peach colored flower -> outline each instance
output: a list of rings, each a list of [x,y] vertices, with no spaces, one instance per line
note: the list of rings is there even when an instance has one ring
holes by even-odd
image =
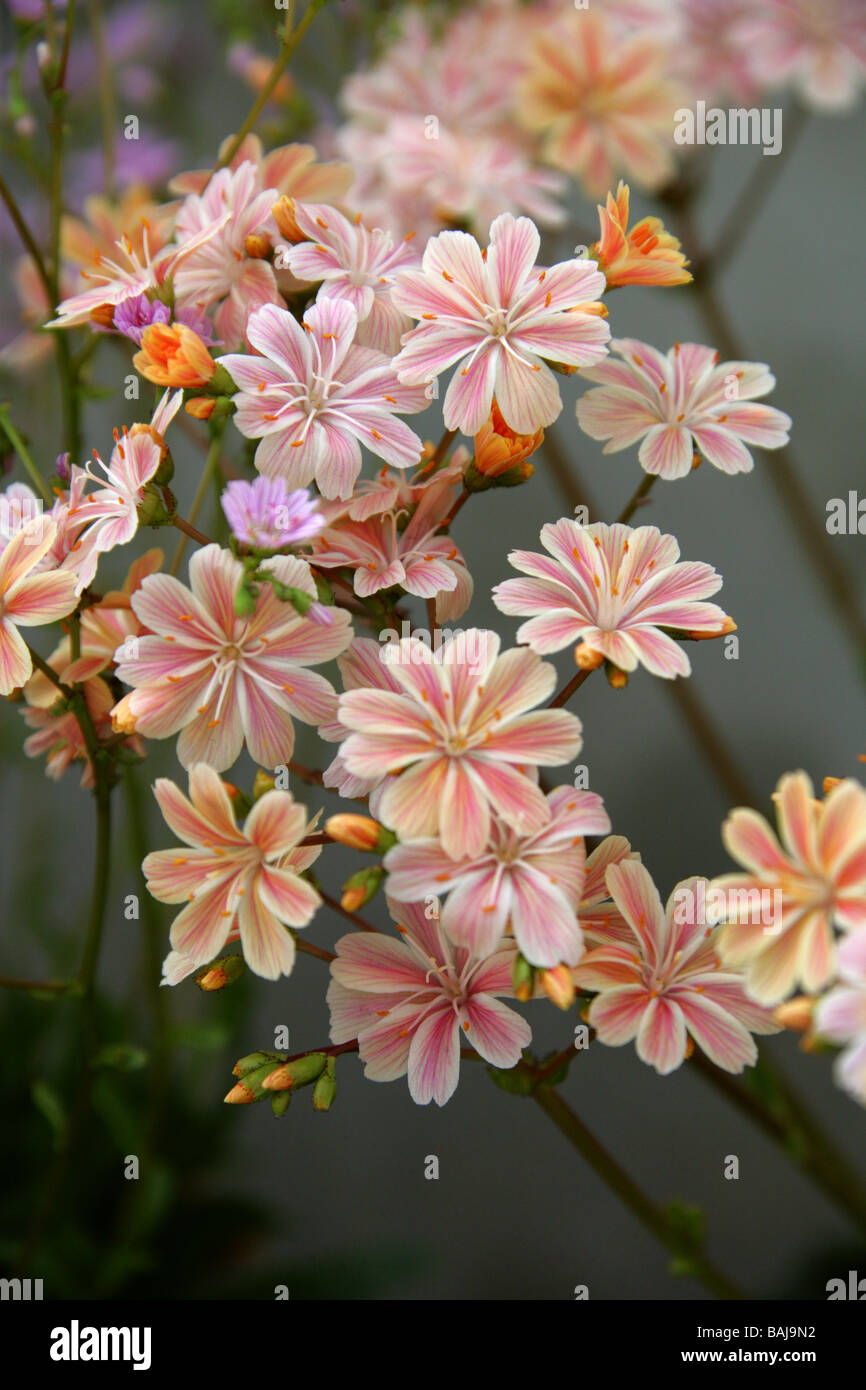
[[[673,113],[679,104],[679,93],[665,75],[665,51],[655,37],[622,37],[601,14],[571,11],[558,20],[539,26],[531,52],[528,70],[521,83],[518,114],[526,127],[543,138],[543,152],[548,162],[578,177],[590,196],[602,196],[620,173],[626,173],[645,188],[657,188],[673,173],[672,143]]]
[[[750,1033],[766,1034],[780,1031],[770,1014],[749,999],[741,975],[722,968],[713,935],[701,921],[679,921],[679,893],[697,894],[697,878],[678,884],[664,909],[648,870],[632,859],[607,869],[607,885],[631,932],[629,944],[611,944],[590,950],[572,973],[577,987],[598,992],[589,1009],[588,1019],[603,1044],[617,1047],[635,1040],[638,1057],[664,1075],[678,1068],[689,1054],[689,1036],[721,1069],[736,1073],[757,1060],[757,1049]]]
[[[153,790],[167,824],[189,850],[168,849],[147,854],[142,866],[150,893],[162,902],[185,905],[172,924],[170,938],[173,947],[193,969],[215,959],[233,932],[238,931],[245,959],[255,973],[269,980],[290,974],[295,960],[295,943],[288,927],[307,926],[321,901],[313,886],[301,877],[293,857],[308,829],[306,811],[288,791],[270,790],[255,802],[242,828],[237,826],[231,800],[217,772],[207,764],[193,764],[189,770],[189,800],[171,780],[159,777]]]
[[[746,807],[733,810],[722,830],[725,847],[747,872],[722,876],[712,884],[728,893],[727,923],[720,932],[720,949],[727,963],[745,968],[749,992],[764,1005],[782,1001],[799,982],[808,993],[822,989],[834,975],[836,954],[833,926],[848,932],[866,927],[866,790],[852,778],[835,784],[822,802],[814,799],[813,784],[804,771],[783,775],[774,794],[781,843],[763,816]],[[778,892],[782,910],[770,926],[752,921],[748,893]]]
[[[389,778],[376,810],[377,817],[406,839],[438,836],[449,858],[480,854],[487,843],[494,812],[519,833],[532,833],[550,820],[551,808],[526,768],[563,763],[575,755],[582,744],[580,720],[565,710],[533,708],[552,695],[557,677],[554,668],[523,647],[500,654],[500,638],[492,631],[469,629],[446,640],[436,652],[415,637],[389,644],[389,668],[402,690],[401,695],[380,689],[346,691],[339,701],[339,720],[352,731],[341,749],[343,763],[355,776]]]
[[[62,570],[40,571],[38,567],[53,545],[57,526],[44,516],[36,516],[19,530],[0,552],[0,695],[7,695],[27,681],[32,671],[31,655],[17,628],[43,625],[65,617],[76,606],[74,574]]]

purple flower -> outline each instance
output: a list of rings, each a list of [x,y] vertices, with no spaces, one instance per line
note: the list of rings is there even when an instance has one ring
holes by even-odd
[[[122,302],[115,308],[114,319],[114,327],[121,334],[129,338],[141,347],[143,330],[154,323],[167,324],[170,320],[170,311],[167,305],[158,300],[151,301],[145,292],[136,297]]]
[[[250,483],[242,480],[235,480],[228,483],[221,497],[222,506],[234,536],[238,541],[260,549],[275,550],[309,539],[320,531],[324,523],[318,511],[316,500],[304,489],[290,491],[282,477],[271,478],[260,476]]]

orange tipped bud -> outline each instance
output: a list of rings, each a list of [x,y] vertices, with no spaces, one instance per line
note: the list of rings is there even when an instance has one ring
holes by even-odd
[[[702,630],[703,631],[691,630],[687,631],[683,635],[692,640],[709,640],[728,635],[737,631],[737,623],[729,616],[726,617],[722,625],[718,628],[712,631]]]
[[[598,668],[604,661],[603,653],[589,646],[585,642],[581,642],[575,649],[575,663],[582,671],[590,671]]]
[[[529,435],[518,434],[507,425],[494,398],[490,417],[482,426],[474,441],[475,448],[474,465],[477,471],[486,477],[497,477],[529,458],[541,446],[545,432],[541,429]]]
[[[551,969],[547,969],[540,972],[540,982],[544,991],[552,1002],[561,1009],[565,1010],[571,1007],[574,1001],[576,993],[570,970],[563,963]]]
[[[211,397],[194,397],[186,401],[185,406],[185,411],[194,418],[205,420],[209,419],[213,413],[217,403],[217,397],[209,396]]]
[[[397,842],[397,837],[391,832],[370,817],[356,814],[342,813],[330,817],[325,824],[325,831],[334,840],[352,849],[383,853]]]
[[[271,254],[272,246],[269,238],[262,234],[250,234],[245,239],[244,246],[245,254],[252,259],[265,259]]]
[[[170,325],[153,323],[142,332],[141,349],[133,358],[133,364],[141,375],[158,385],[176,388],[191,388],[205,385],[213,376],[216,365],[202,339],[186,325],[177,323]]]
[[[609,662],[606,665],[606,674],[608,681],[612,688],[617,689],[623,689],[627,685],[628,679],[628,673]]]
[[[111,721],[114,732],[129,735],[135,733],[136,719],[132,712],[130,703],[134,692],[128,692],[113,708],[111,712]]]
[[[781,1027],[798,1032],[805,1032],[811,1025],[815,1002],[813,997],[805,995],[800,995],[787,1000],[774,1009],[773,1018]]]
[[[235,982],[244,973],[245,965],[244,958],[236,953],[214,961],[195,976],[196,983],[203,992],[216,992]]]
[[[385,870],[379,866],[360,870],[349,878],[343,886],[343,893],[341,899],[341,905],[346,911],[354,912],[358,910],[371,900],[381,885],[385,877]]]
[[[835,786],[839,785],[844,779],[828,776],[823,779],[822,788],[825,794],[828,794]]]

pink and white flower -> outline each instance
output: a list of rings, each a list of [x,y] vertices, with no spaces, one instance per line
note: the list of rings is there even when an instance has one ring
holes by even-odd
[[[822,803],[815,799],[811,780],[803,771],[783,775],[774,794],[781,843],[763,816],[748,808],[734,809],[723,826],[722,836],[728,852],[747,871],[714,879],[714,887],[725,891],[728,904],[727,924],[720,932],[720,949],[727,963],[745,968],[749,992],[764,1005],[781,1002],[799,981],[808,993],[818,991],[832,979],[837,964],[833,925],[846,932],[866,928],[866,789],[850,778],[833,786]],[[748,919],[752,915],[748,896],[756,891],[780,894],[781,907],[770,927]]]
[[[313,725],[333,718],[337,699],[329,680],[306,668],[330,660],[346,647],[351,637],[349,614],[336,611],[332,624],[321,624],[299,614],[291,605],[278,599],[270,585],[262,583],[252,617],[237,616],[234,599],[244,577],[244,566],[231,553],[212,543],[196,552],[189,563],[190,589],[169,574],[150,575],[131,599],[133,610],[149,633],[138,640],[136,656],[119,647],[117,676],[134,688],[115,709],[116,724],[151,737],[164,738],[180,732],[176,754],[184,767],[203,761],[220,771],[232,765],[245,745],[255,762],[270,769],[290,759],[294,743],[294,718]],[[315,584],[308,565],[295,556],[277,556],[261,562],[284,584],[316,597]]]
[[[351,515],[338,517],[314,540],[312,560],[317,567],[351,569],[354,573],[354,592],[363,598],[396,585],[421,598],[436,598],[436,620],[447,621],[460,617],[471,601],[473,585],[463,556],[447,535],[437,533],[448,513],[453,486],[451,478],[445,478],[439,486],[429,485],[421,491],[420,499],[404,529],[398,529],[398,521],[406,512],[392,509],[355,521]]]
[[[768,449],[781,447],[788,442],[791,419],[786,413],[755,401],[772,390],[776,382],[767,365],[735,361],[720,363],[713,348],[679,342],[665,354],[636,339],[613,340],[610,348],[624,359],[620,362],[610,360],[582,373],[588,380],[600,383],[576,404],[579,426],[593,439],[606,440],[604,453],[617,452],[641,441],[638,458],[645,471],[669,479],[685,477],[692,469],[694,449],[721,471],[730,474],[751,471],[755,463],[746,444]]]
[[[168,849],[147,854],[142,866],[150,893],[162,902],[185,905],[172,923],[170,938],[173,950],[181,955],[190,970],[204,965],[215,958],[233,933],[238,933],[246,962],[255,973],[271,981],[292,972],[296,946],[289,928],[305,927],[322,901],[312,885],[300,877],[296,860],[299,844],[309,829],[306,810],[287,791],[269,790],[252,807],[242,829],[237,826],[231,800],[216,771],[205,763],[196,763],[189,768],[189,799],[170,779],[158,778],[153,789],[166,822],[188,850]],[[302,848],[305,866],[317,856]]]
[[[594,523],[583,527],[567,517],[543,527],[540,538],[548,555],[523,550],[510,553],[509,562],[529,578],[506,580],[493,588],[494,601],[501,612],[529,618],[517,630],[517,642],[527,643],[542,656],[579,642],[574,654],[578,665],[589,670],[606,659],[622,670],[632,672],[640,663],[653,674],[667,679],[691,674],[690,660],[668,631],[693,632],[708,636],[729,630],[733,626],[721,608],[705,601],[721,587],[722,579],[709,564],[680,562],[677,540],[648,525],[633,529],[623,524]]]
[[[351,222],[334,208],[323,204],[310,204],[295,209],[295,219],[301,232],[308,239],[286,249],[286,259],[289,269],[299,280],[310,283],[322,282],[317,297],[344,300],[354,308],[358,317],[357,342],[392,356],[399,350],[401,335],[411,327],[411,320],[394,305],[391,294],[396,271],[420,264],[420,255],[407,239],[395,241],[388,232],[379,228],[369,229],[358,220]]]
[[[143,500],[145,486],[152,480],[162,461],[163,449],[148,432],[130,433],[124,431],[123,436],[115,432],[116,440],[109,465],[105,465],[95,450],[93,456],[105,475],[105,483],[98,475],[85,470],[89,479],[101,484],[98,490],[87,495],[75,510],[75,523],[87,528],[83,540],[86,557],[77,567],[78,577],[76,593],[80,594],[94,578],[100,555],[120,545],[129,544],[138,530],[138,508]]]
[[[839,946],[837,958],[839,982],[818,1002],[813,1019],[815,1031],[822,1038],[844,1047],[834,1066],[835,1079],[842,1089],[862,1103],[866,1103],[866,930],[861,929],[847,937]]]
[[[56,534],[56,524],[42,516],[36,516],[18,531],[0,552],[0,695],[8,695],[16,688],[24,685],[32,671],[31,655],[17,628],[43,625],[67,616],[76,605],[74,576],[64,570],[40,571],[40,563],[52,548]]]
[[[576,965],[584,951],[583,935],[576,915],[584,884],[585,854],[584,835],[608,833],[611,824],[598,795],[561,785],[548,794],[550,821],[534,834],[520,835],[494,817],[489,842],[480,855],[454,860],[447,855],[438,839],[413,840],[393,847],[385,857],[389,896],[399,901],[416,902],[430,895],[448,894],[441,912],[441,927],[450,940],[483,958],[494,951],[507,931],[513,936],[522,955],[534,966]]]
[[[337,959],[331,963],[332,982],[327,995],[331,1016],[331,1037],[335,1044],[357,1038],[367,1079],[386,1082],[407,1075],[411,1097],[418,1104],[445,1104],[459,1084],[460,1044],[464,1037],[486,1061],[498,1068],[513,1068],[531,1039],[531,1027],[499,999],[514,996],[511,977],[515,950],[510,946],[482,959],[450,943],[436,920],[426,917],[424,904],[388,903],[402,937],[401,942],[381,934],[355,933],[342,937],[336,944]]]
[[[767,0],[759,9],[751,11],[735,28],[733,38],[747,58],[755,81],[771,87],[791,83],[810,107],[822,113],[835,113],[851,109],[856,103],[866,78],[866,15],[860,0]]]
[[[88,322],[95,317],[101,323],[100,313],[146,294],[154,294],[176,272],[185,259],[196,252],[220,232],[231,216],[230,212],[220,207],[213,219],[188,236],[182,246],[168,245],[151,255],[147,228],[143,229],[141,255],[126,234],[117,242],[118,260],[110,259],[97,251],[94,258],[95,270],[80,273],[86,278],[97,282],[93,288],[65,299],[57,306],[57,317],[45,326],[63,328]]]
[[[218,336],[222,342],[233,345],[243,340],[248,316],[264,304],[282,304],[272,266],[266,259],[248,257],[245,247],[247,238],[255,233],[275,233],[270,210],[278,195],[276,188],[262,186],[257,168],[247,160],[234,169],[221,169],[214,175],[201,195],[189,194],[177,217],[176,236],[182,248],[195,241],[195,250],[186,256],[174,279],[178,305],[203,310],[219,303],[215,320]]]
[[[741,975],[721,968],[712,931],[699,921],[679,921],[690,914],[678,910],[681,892],[697,899],[697,878],[678,884],[664,910],[655,885],[645,867],[631,859],[607,868],[607,885],[631,932],[631,943],[604,945],[588,952],[572,974],[577,987],[598,992],[589,1009],[588,1019],[604,1045],[619,1046],[635,1041],[639,1058],[664,1076],[679,1067],[690,1052],[690,1038],[719,1068],[736,1074],[756,1061],[757,1050],[751,1033],[766,1034],[779,1031],[770,1013],[749,999]]]
[[[566,710],[533,708],[552,695],[556,680],[555,669],[526,648],[516,648],[500,655],[500,638],[491,631],[471,629],[447,639],[436,652],[416,637],[389,644],[390,665],[403,693],[359,689],[345,692],[339,702],[339,720],[351,733],[341,748],[343,764],[358,777],[388,777],[376,814],[405,839],[440,837],[446,855],[454,859],[481,855],[488,841],[494,812],[521,835],[537,831],[551,819],[551,807],[526,769],[569,761],[582,744],[580,720]]]
[[[361,444],[383,460],[402,468],[418,463],[423,453],[421,441],[394,412],[418,412],[428,404],[423,390],[402,386],[387,356],[354,342],[358,315],[349,303],[326,298],[311,306],[301,326],[287,310],[267,305],[251,315],[247,327],[248,340],[261,356],[230,354],[219,359],[238,384],[234,422],[244,437],[261,439],[255,454],[256,467],[267,476],[282,475],[292,488],[305,487],[315,478],[325,498],[349,497],[361,467]]]
[[[490,247],[484,251],[468,232],[446,231],[427,242],[421,268],[400,273],[392,295],[397,306],[421,322],[406,337],[394,365],[402,381],[427,384],[457,362],[462,364],[451,380],[444,401],[445,426],[475,436],[490,414],[494,395],[505,422],[518,433],[529,434],[554,422],[563,407],[556,378],[546,361],[583,368],[605,356],[610,335],[599,300],[606,280],[594,262],[573,259],[544,270],[536,264],[541,239],[531,219],[502,214],[490,228]]]
[[[380,643],[370,638],[355,638],[347,649],[337,660],[345,689],[379,689],[399,694],[403,689],[393,673],[389,662],[383,659],[383,649]],[[339,751],[322,776],[325,787],[337,789],[343,797],[358,799],[369,798],[370,815],[378,816],[378,805],[384,785],[382,776],[360,777],[349,772]],[[329,742],[343,742],[351,732],[337,717],[320,725],[318,732],[322,739]]]
[[[632,939],[631,929],[610,894],[606,880],[607,868],[625,861],[640,861],[640,855],[632,849],[627,839],[618,835],[607,835],[586,859],[584,881],[578,911],[578,916],[585,940],[590,947],[629,943]]]

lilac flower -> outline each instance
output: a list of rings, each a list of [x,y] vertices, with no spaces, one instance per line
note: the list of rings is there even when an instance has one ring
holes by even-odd
[[[155,323],[168,324],[171,317],[169,306],[158,300],[151,301],[145,292],[136,297],[118,304],[114,314],[114,327],[121,334],[132,340],[140,347],[144,329]]]
[[[319,514],[316,500],[304,489],[290,491],[281,475],[271,478],[259,476],[252,482],[234,480],[228,483],[220,501],[234,536],[239,541],[260,549],[275,550],[309,539],[322,529],[324,518]]]

